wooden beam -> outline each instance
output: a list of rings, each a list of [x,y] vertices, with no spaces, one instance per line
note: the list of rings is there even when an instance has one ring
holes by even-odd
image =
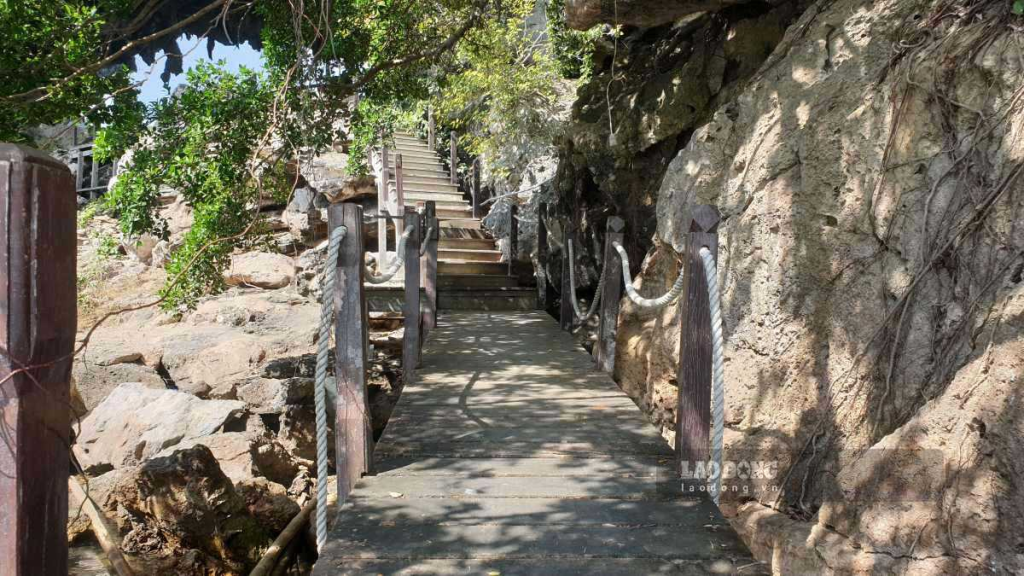
[[[412,230],[405,246],[405,284],[404,288],[405,298],[403,309],[404,323],[402,368],[404,385],[415,383],[415,371],[419,363],[420,355],[420,322],[421,318],[420,295],[420,259],[419,250],[421,238],[420,221],[420,215],[413,209],[407,208],[404,215],[405,227]]]
[[[338,496],[340,502],[344,502],[358,479],[371,470],[373,436],[366,390],[367,370],[368,323],[364,290],[364,266],[362,226],[362,208],[355,204],[344,203],[328,206],[329,230],[344,224],[348,231],[340,247],[337,265],[337,276],[333,294],[335,314],[335,369],[337,389],[335,435]]]
[[[471,170],[471,190],[472,212],[473,218],[478,219],[482,218],[482,202],[480,186],[481,176],[480,172],[479,159],[474,161]]]
[[[541,201],[537,208],[537,228],[536,257],[538,269],[535,274],[537,290],[537,310],[546,310],[548,303],[548,288],[547,265],[548,256],[547,235],[547,229],[545,220],[547,211],[547,205]]]
[[[404,230],[403,223],[403,217],[405,213],[404,182],[402,155],[396,151],[395,158],[395,197],[393,202],[395,209],[394,214],[396,218],[392,220],[395,227],[396,247],[397,252],[397,243]],[[396,253],[396,258],[402,256]]]
[[[708,205],[700,205],[693,208],[683,257],[684,281],[680,333],[680,352],[677,378],[678,386],[678,402],[676,432],[676,450],[681,471],[684,463],[693,471],[697,462],[707,463],[710,455],[709,443],[712,363],[711,319],[707,285],[699,252],[702,247],[707,247],[717,256],[717,229],[720,219],[717,209]]]
[[[381,147],[381,168],[378,178],[378,215],[382,214],[389,209],[389,194],[388,185],[389,177],[388,154],[386,147]],[[388,219],[378,218],[378,242],[377,273],[380,274],[385,270],[387,265],[387,239]],[[400,218],[401,214],[391,214]]]
[[[570,267],[568,245],[573,232],[571,222],[566,221],[563,231],[561,278],[560,282],[561,286],[560,303],[560,323],[562,330],[571,331],[574,321],[574,310],[570,299],[572,298]]]
[[[424,227],[430,230],[430,235],[422,239],[427,244],[421,259],[421,283],[424,288],[424,309],[422,315],[422,342],[433,328],[437,326],[437,267],[439,232],[439,222],[436,216],[436,201],[426,201],[424,215]]]
[[[604,279],[602,300],[600,304],[600,322],[597,342],[594,348],[594,356],[598,368],[607,373],[613,373],[614,369],[617,329],[617,321],[621,296],[623,287],[622,281],[621,260],[613,245],[616,242],[623,243],[625,222],[622,218],[614,216],[608,219],[606,226],[604,257],[602,272]]]
[[[0,346],[0,470],[0,574],[7,576],[67,575],[68,561],[66,526],[68,511],[70,404],[70,377],[77,322],[76,277],[76,201],[75,180],[66,166],[40,151],[9,144],[0,144]]]

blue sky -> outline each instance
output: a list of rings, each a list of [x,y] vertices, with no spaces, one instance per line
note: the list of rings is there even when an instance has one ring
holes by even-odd
[[[133,75],[136,81],[145,79],[140,90],[140,99],[145,102],[151,102],[167,95],[185,80],[185,74],[172,76],[166,89],[160,77],[164,64],[163,52],[159,52],[156,64],[152,68],[144,63],[140,57],[136,56],[137,72]],[[239,46],[227,46],[217,43],[214,48],[212,61],[223,60],[230,71],[237,71],[241,65],[251,69],[262,69],[260,53],[246,44]],[[186,72],[201,61],[211,62],[207,55],[206,40],[190,36],[182,36],[177,40],[183,56],[183,68]]]

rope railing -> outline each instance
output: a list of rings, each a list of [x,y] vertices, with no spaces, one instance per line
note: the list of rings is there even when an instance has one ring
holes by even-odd
[[[628,255],[622,245],[618,242],[613,242],[613,246],[620,256],[625,291],[630,300],[638,307],[648,309],[655,309],[660,308],[675,300],[682,293],[684,281],[684,273],[682,268],[668,292],[661,296],[656,298],[646,298],[640,295],[632,284],[632,280],[630,276],[630,264]]]
[[[432,238],[435,230],[435,226],[433,222],[432,222],[423,235],[421,239],[419,250],[419,254],[421,257],[425,255],[429,245],[428,239]]]
[[[382,284],[391,280],[395,275],[404,265],[404,256],[406,242],[411,235],[413,228],[407,228],[400,237],[396,249],[396,256],[389,269],[378,276],[366,269],[365,276],[365,282],[372,284]]]
[[[723,350],[724,344],[721,303],[717,279],[717,268],[713,253],[706,247],[702,247],[699,251],[707,283],[711,318],[712,350],[712,421],[711,450],[712,460],[716,465],[716,475],[710,479],[712,483],[711,491],[715,504],[719,505],[722,477],[722,460],[724,429],[724,357]]]
[[[570,293],[568,296],[571,300],[572,306],[575,314],[581,324],[586,322],[596,313],[603,291],[605,274],[600,274],[599,282],[589,309],[585,315],[581,311],[576,293],[575,270],[575,259],[572,239],[568,239],[568,253],[570,262],[569,266],[570,278]]]
[[[327,372],[333,316],[333,291],[337,270],[336,264],[341,243],[347,232],[346,226],[338,226],[330,234],[327,260],[325,264],[325,276],[322,301],[315,375],[315,409],[317,452],[317,482],[316,537],[317,549],[321,549],[326,540],[327,528],[328,468],[327,382]]]

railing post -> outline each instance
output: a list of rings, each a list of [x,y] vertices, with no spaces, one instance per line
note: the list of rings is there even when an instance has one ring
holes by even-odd
[[[428,142],[428,147],[432,152],[435,148],[436,144],[435,131],[435,126],[436,126],[432,108],[428,108],[427,136]]]
[[[452,185],[458,185],[457,164],[457,133],[453,130],[450,134],[450,177]]]
[[[684,464],[692,471],[697,462],[707,463],[710,455],[709,439],[712,367],[712,342],[710,309],[707,284],[699,251],[703,247],[708,247],[717,258],[717,228],[720,218],[717,208],[707,205],[693,207],[683,258],[684,285],[682,299],[679,366],[677,375],[678,389],[678,402],[676,432],[676,450],[681,472]]]
[[[395,157],[395,190],[394,213],[396,217],[393,221],[395,226],[396,242],[396,252],[397,250],[397,238],[400,238],[404,230],[402,218],[405,212],[404,182],[403,169],[403,159],[402,154],[396,152]],[[396,253],[396,257],[401,257],[401,255]]]
[[[381,164],[378,193],[378,214],[382,214],[388,210],[389,198],[388,184],[390,176],[388,157],[388,153],[386,147],[382,146],[381,151]],[[388,219],[378,218],[378,273],[384,270],[387,265],[387,233]],[[400,213],[396,216],[401,217]]]
[[[547,235],[547,229],[545,220],[546,212],[546,203],[539,203],[537,206],[537,227],[536,256],[538,269],[535,274],[536,278],[537,294],[537,310],[547,310],[547,287],[548,283],[547,272],[547,260],[548,256]]]
[[[0,340],[0,421],[3,425],[0,443],[0,574],[13,576],[64,575],[68,573],[67,535],[70,410],[70,375],[76,330],[76,182],[66,166],[39,151],[4,143],[0,148]],[[27,366],[32,369],[11,375]]]
[[[607,373],[613,373],[614,369],[617,329],[617,320],[622,290],[621,260],[613,245],[614,242],[623,243],[625,222],[622,218],[614,216],[607,219],[602,273],[604,277],[602,301],[600,305],[600,320],[597,343],[594,348],[595,360],[598,368]]]
[[[480,172],[479,161],[478,159],[473,162],[471,173],[471,189],[472,211],[473,218],[478,219],[482,217],[481,210],[480,185]]]
[[[563,233],[562,256],[561,276],[560,313],[560,324],[562,329],[568,331],[572,329],[574,312],[570,298],[572,298],[570,267],[568,244],[573,232],[571,223],[567,221],[564,226]]]
[[[355,203],[331,204],[328,209],[328,223],[330,231],[343,224],[348,230],[339,248],[336,282],[334,286],[335,332],[336,415],[335,435],[338,499],[343,503],[359,478],[370,471],[373,437],[366,391],[368,326],[364,290],[364,269],[362,223],[362,208]]]
[[[412,230],[405,246],[405,279],[404,290],[405,298],[403,309],[404,320],[403,353],[402,366],[404,384],[408,385],[415,382],[415,371],[419,362],[420,348],[420,322],[421,318],[420,301],[420,258],[419,251],[421,238],[420,217],[416,211],[410,208],[405,210],[404,223],[407,228]]]
[[[430,230],[429,237],[424,237],[422,242],[426,242],[426,248],[421,259],[421,265],[422,269],[421,276],[425,294],[424,305],[424,310],[422,315],[423,339],[428,335],[431,330],[436,327],[437,317],[437,266],[439,231],[439,222],[436,216],[436,201],[427,201],[425,205],[424,218],[424,227]]]
[[[518,204],[509,203],[509,247],[508,276],[511,277],[514,275],[514,267],[517,256],[518,242]]]

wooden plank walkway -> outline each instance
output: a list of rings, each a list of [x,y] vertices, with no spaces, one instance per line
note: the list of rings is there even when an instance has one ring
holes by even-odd
[[[710,502],[683,496],[672,451],[636,407],[608,376],[595,370],[589,356],[546,313],[511,313],[446,314],[425,348],[417,383],[406,387],[375,453],[376,475],[360,480],[337,519],[313,576],[348,574],[589,574],[760,574],[765,573]]]

